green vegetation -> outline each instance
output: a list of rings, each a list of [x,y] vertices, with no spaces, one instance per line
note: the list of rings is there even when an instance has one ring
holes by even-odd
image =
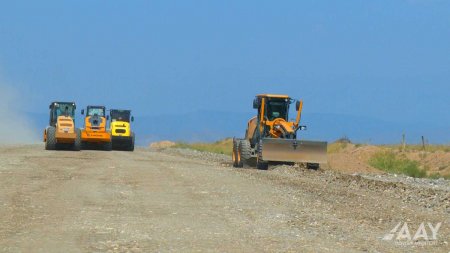
[[[214,153],[230,155],[232,154],[232,149],[233,143],[231,138],[227,138],[227,139],[222,140],[211,143],[178,143],[173,147],[178,148],[184,148]]]
[[[381,146],[383,151],[378,152],[369,159],[368,163],[373,167],[390,173],[403,174],[413,177],[420,178],[431,178],[435,179],[440,178],[450,179],[450,175],[442,175],[440,171],[446,170],[447,166],[440,166],[438,172],[431,173],[427,173],[427,167],[419,161],[414,161],[407,158],[405,153],[399,152],[401,149],[401,145],[386,145]],[[216,153],[220,154],[231,155],[233,143],[231,138],[227,138],[219,141],[208,143],[205,142],[191,143],[180,142],[175,144],[174,148],[183,148],[196,150],[206,152]],[[328,154],[338,153],[352,145],[350,141],[342,139],[328,145]],[[440,145],[429,145],[426,147],[427,153],[438,151],[450,152],[450,146]],[[422,146],[420,145],[406,145],[406,151],[422,151]],[[367,144],[355,144],[355,147],[365,146]],[[422,155],[425,156],[426,152]]]
[[[378,153],[377,153],[369,160],[369,164],[374,167],[387,172],[399,174],[404,174],[413,177],[420,178],[427,177],[426,171],[420,168],[419,162],[410,160],[406,158],[398,156],[398,155],[391,151],[383,151]]]
[[[434,173],[430,175],[429,174],[428,178],[435,179],[443,178],[449,180],[450,180],[450,175],[446,175],[444,176],[438,173]]]

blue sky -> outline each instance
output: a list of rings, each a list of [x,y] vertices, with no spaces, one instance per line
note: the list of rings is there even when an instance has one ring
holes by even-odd
[[[74,100],[81,106],[96,104],[133,109],[136,115],[161,115],[167,113],[187,113],[200,110],[250,112],[252,97],[259,92],[286,93],[305,100],[304,110],[309,112],[339,114],[369,117],[391,122],[399,122],[434,127],[450,125],[450,1],[427,0],[344,1],[86,1],[1,1],[0,6],[0,79],[16,89],[27,102],[26,110],[32,112],[46,112],[50,100]]]

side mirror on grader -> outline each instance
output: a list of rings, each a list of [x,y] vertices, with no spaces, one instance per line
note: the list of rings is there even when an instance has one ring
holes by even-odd
[[[255,98],[253,101],[253,109],[258,109],[260,105],[258,98]]]
[[[268,170],[269,162],[288,163],[306,163],[307,167],[317,169],[320,163],[327,163],[327,142],[315,141],[297,140],[297,130],[306,130],[306,126],[299,126],[303,105],[302,101],[296,101],[295,106],[297,113],[296,121],[289,121],[289,107],[295,100],[286,95],[261,94],[263,95],[257,95],[253,102],[253,107],[258,110],[257,116],[253,117],[248,123],[245,139],[234,138],[232,158],[234,167],[243,167],[244,163],[251,164],[255,164],[258,169]]]

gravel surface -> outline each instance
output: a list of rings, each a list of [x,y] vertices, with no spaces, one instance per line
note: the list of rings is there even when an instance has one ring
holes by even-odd
[[[0,147],[0,243],[0,251],[7,252],[446,252],[450,251],[449,240],[450,194],[447,181],[425,181],[385,175],[349,175],[327,170],[312,171],[299,166],[272,166],[269,171],[259,171],[253,168],[233,169],[227,156],[187,150],[172,149],[157,151],[141,148],[134,152],[68,151],[44,151],[42,145]],[[425,241],[382,240],[398,224],[408,223],[412,237],[422,222],[434,224],[442,222],[436,240]],[[431,237],[431,232],[426,225],[427,232]]]

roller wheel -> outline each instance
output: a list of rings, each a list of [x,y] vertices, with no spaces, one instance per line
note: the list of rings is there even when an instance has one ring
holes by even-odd
[[[77,128],[75,130],[76,134],[76,138],[74,143],[73,146],[73,150],[76,151],[80,151],[81,149],[81,130]]]
[[[48,127],[47,130],[47,136],[45,145],[45,149],[48,150],[55,150],[56,148],[56,128],[54,127]]]
[[[85,150],[89,149],[89,144],[86,142],[82,141],[81,144],[81,150]]]
[[[112,141],[108,142],[107,142],[103,144],[103,149],[106,151],[111,151],[112,149]]]
[[[134,151],[135,145],[135,135],[136,134],[132,133],[132,137],[128,147],[127,151]]]
[[[257,165],[256,163],[257,169],[262,170],[268,170],[268,162],[263,160],[262,153],[262,143],[261,140],[258,144],[257,151]]]

